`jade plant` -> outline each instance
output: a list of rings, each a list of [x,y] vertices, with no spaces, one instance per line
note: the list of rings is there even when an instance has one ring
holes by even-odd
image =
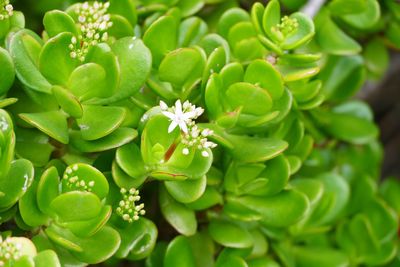
[[[31,10],[17,11],[8,0],[0,1],[0,266],[83,266],[101,264],[112,266],[181,267],[228,267],[398,266],[400,262],[398,230],[400,214],[400,183],[396,176],[381,180],[380,171],[383,158],[378,129],[369,105],[354,97],[367,80],[379,80],[385,74],[389,61],[388,50],[399,46],[398,31],[400,5],[395,1],[331,0],[312,12],[301,8],[305,1],[271,0],[266,5],[257,2],[243,10],[237,1],[204,0],[200,1],[175,0],[41,1]],[[39,13],[42,19],[40,27],[30,24]]]

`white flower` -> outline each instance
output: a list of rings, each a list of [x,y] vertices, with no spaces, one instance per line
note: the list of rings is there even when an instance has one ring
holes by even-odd
[[[9,4],[5,6],[6,11],[11,12],[13,11],[13,6],[10,4]]]
[[[194,111],[196,115],[196,117],[200,117],[204,112],[204,109],[200,107],[199,107],[194,110]]]
[[[216,144],[212,142],[207,140],[207,137],[213,134],[213,131],[207,128],[202,130],[199,129],[194,120],[198,118],[204,111],[204,109],[200,107],[197,107],[188,101],[185,101],[182,106],[181,100],[177,100],[174,107],[169,108],[165,102],[161,101],[159,105],[162,111],[162,114],[169,118],[171,122],[168,128],[168,133],[172,132],[177,126],[181,129],[181,143],[185,146],[182,150],[182,155],[188,155],[190,152],[189,148],[194,147],[200,150],[203,157],[210,157],[209,152],[203,149],[213,148],[217,146]]]
[[[208,152],[204,150],[204,151],[201,152],[201,155],[204,157],[209,157],[209,153]]]
[[[185,148],[182,149],[182,154],[187,155],[189,154],[189,149],[185,147]]]
[[[201,132],[201,135],[204,137],[206,137],[213,134],[213,131],[207,128],[205,129]]]
[[[159,103],[161,110],[165,111],[168,110],[168,106],[164,101],[160,101],[160,105]]]
[[[203,146],[205,148],[215,148],[217,146],[214,142],[208,141],[206,141]]]
[[[187,125],[195,115],[193,111],[185,112],[182,109],[182,105],[180,100],[177,100],[175,104],[174,111],[174,113],[169,111],[163,111],[162,113],[171,120],[171,124],[170,124],[168,129],[168,133],[172,132],[177,126],[185,133],[188,133],[188,129]]]

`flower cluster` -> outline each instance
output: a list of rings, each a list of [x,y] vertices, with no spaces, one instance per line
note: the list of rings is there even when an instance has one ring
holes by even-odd
[[[281,19],[281,23],[277,25],[273,28],[275,31],[279,31],[283,36],[287,36],[292,33],[297,29],[299,25],[297,19],[295,18],[291,18],[287,16],[285,16]]]
[[[119,203],[119,205],[116,211],[117,214],[122,217],[123,220],[128,222],[131,223],[139,219],[139,215],[145,215],[144,204],[142,203],[138,205],[135,203],[140,200],[139,192],[136,188],[132,188],[128,190],[124,188],[123,187],[120,191],[121,195],[122,193],[123,198]]]
[[[66,185],[72,189],[72,188],[78,190],[86,191],[91,192],[93,187],[94,187],[95,183],[94,181],[89,181],[87,184],[85,180],[79,178],[75,173],[78,169],[79,168],[77,164],[76,164],[71,167],[67,167],[65,173],[63,177],[66,181]]]
[[[77,37],[72,37],[69,47],[71,51],[70,56],[79,60],[83,62],[87,53],[88,53],[90,47],[95,45],[100,42],[105,41],[108,39],[107,29],[111,27],[112,23],[110,20],[110,16],[107,12],[108,6],[109,8],[109,3],[103,3],[95,1],[95,2],[89,4],[88,2],[78,5],[75,11],[78,17],[78,23],[80,30],[80,35]]]
[[[13,6],[11,5],[9,0],[0,0],[0,21],[8,18],[12,16],[13,14]]]
[[[0,267],[5,266],[8,262],[12,261],[17,260],[21,257],[21,251],[22,245],[18,243],[16,244],[12,242],[11,243],[9,237],[4,240],[0,235]]]
[[[170,108],[162,101],[160,101],[160,108],[162,109],[162,113],[172,121],[168,129],[169,133],[173,131],[177,126],[180,128],[182,138],[181,143],[185,146],[182,151],[183,155],[188,155],[190,151],[190,148],[196,148],[202,150],[202,156],[209,157],[208,153],[205,149],[209,148],[213,148],[217,146],[214,142],[208,141],[207,137],[213,134],[213,131],[207,129],[200,130],[196,124],[195,124],[194,120],[201,116],[204,111],[204,109],[200,107],[197,107],[189,102],[190,101],[185,101],[182,105],[180,100],[177,100],[174,106]]]

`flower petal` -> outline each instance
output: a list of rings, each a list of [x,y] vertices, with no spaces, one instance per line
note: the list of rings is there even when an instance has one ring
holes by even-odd
[[[161,110],[165,111],[168,110],[168,106],[165,102],[161,100],[159,105],[161,109]]]
[[[184,133],[188,133],[188,129],[186,123],[182,121],[179,123],[180,130],[181,129]]]
[[[192,111],[191,112],[187,112],[183,114],[182,115],[183,120],[187,121],[188,120],[193,119],[196,115],[196,113]]]
[[[183,114],[181,101],[178,99],[175,103],[175,114],[178,115]]]
[[[168,131],[168,133],[171,133],[176,127],[177,126],[179,125],[174,121],[173,120],[169,126]]]
[[[176,115],[173,113],[167,111],[165,111],[163,112],[161,113],[170,119],[173,120],[177,119],[176,118]]]

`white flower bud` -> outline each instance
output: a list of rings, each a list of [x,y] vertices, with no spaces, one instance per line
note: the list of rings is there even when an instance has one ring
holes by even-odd
[[[182,154],[187,155],[189,154],[189,149],[187,148],[183,148],[182,150]]]
[[[160,101],[159,107],[160,105],[161,110],[165,111],[168,110],[168,106],[164,101]]]

